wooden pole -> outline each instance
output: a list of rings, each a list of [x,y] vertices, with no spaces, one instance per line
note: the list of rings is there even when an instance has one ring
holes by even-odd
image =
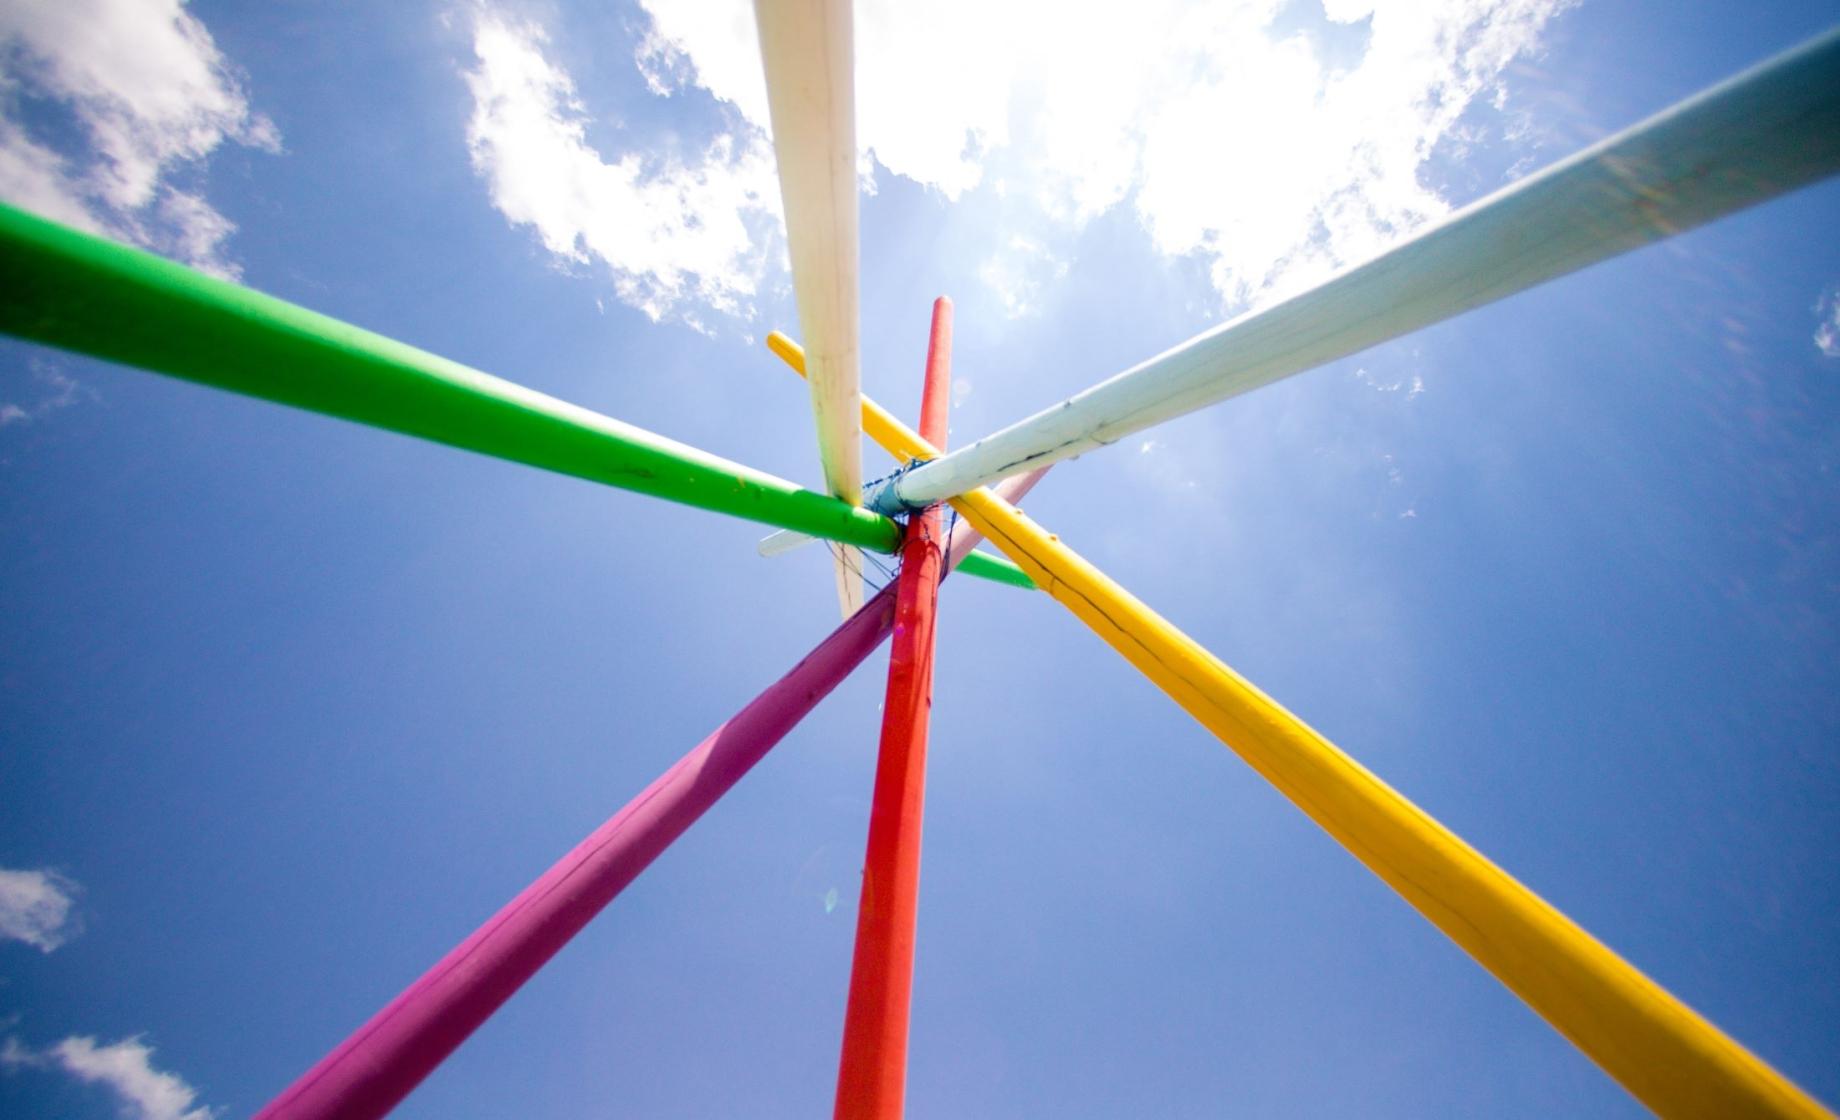
[[[792,483],[313,311],[158,257],[0,204],[0,332],[23,339],[672,501],[889,554],[900,548],[900,528],[886,518]],[[983,559],[967,566],[967,573],[1027,587],[1026,576]]]
[[[912,515],[906,528],[898,586],[896,616],[867,843],[835,1109],[839,1120],[895,1120],[903,1111],[923,818],[926,753],[930,711],[937,593],[942,557],[943,509],[936,506]],[[921,411],[921,432],[936,445],[945,443],[950,377],[951,303],[943,297],[934,303]]]
[[[899,547],[899,526],[861,508],[321,314],[123,245],[0,204],[0,333],[673,501],[890,554]]]
[[[1669,1118],[1786,1117],[1833,1120],[1832,1113],[1773,1068],[1686,1005],[1256,687],[990,489],[978,488],[950,503],[1047,591],[1648,1108]],[[863,398],[865,429],[899,459],[932,458],[940,451],[868,398]],[[785,358],[789,339],[773,349]]]
[[[890,633],[895,624],[897,587],[880,592],[793,669],[692,750],[257,1114],[260,1120],[374,1120],[393,1108],[724,794]],[[946,568],[970,554],[980,535],[962,520],[953,526]],[[1026,491],[1026,480],[1012,478],[998,489],[1012,499]]]
[[[756,0],[755,10],[786,229],[789,258],[802,332],[811,348],[812,367],[809,384],[822,468],[831,494],[853,506],[861,502],[859,290],[859,223],[854,105],[853,18],[851,0]],[[840,605],[846,618],[862,601],[861,557],[846,546],[832,546]]]
[[[1359,266],[1283,302],[1241,316],[1029,417],[901,476],[868,500],[884,513],[923,507],[1024,470],[1081,454],[1162,422],[1354,353],[1825,178],[1840,170],[1840,31],[1835,29],[1499,191]]]

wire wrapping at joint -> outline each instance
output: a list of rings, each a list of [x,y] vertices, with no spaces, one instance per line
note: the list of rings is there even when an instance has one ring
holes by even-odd
[[[904,475],[928,460],[914,458],[909,460],[887,475],[868,483],[864,489],[864,505],[876,512],[891,518],[898,518],[915,510],[899,496],[897,488],[899,481]]]
[[[864,505],[877,509],[877,502],[886,501],[895,507],[884,514],[901,526],[904,540],[908,526],[913,523],[915,517],[933,507],[910,508],[893,495],[895,485],[902,476],[928,460],[912,458],[891,472],[864,485]],[[948,551],[958,519],[957,511],[944,503],[938,503],[945,506],[946,516],[939,538],[934,542],[943,554]],[[892,570],[886,565],[865,553],[865,558],[873,561],[891,583],[897,577],[901,568],[902,551],[897,550]]]

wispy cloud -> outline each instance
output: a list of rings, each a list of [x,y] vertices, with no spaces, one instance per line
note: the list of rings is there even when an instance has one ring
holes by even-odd
[[[1017,318],[1037,310],[1043,289],[1067,275],[1068,263],[1056,257],[1041,241],[1015,234],[982,263],[978,276],[998,297],[1009,318]]]
[[[17,940],[47,953],[54,951],[80,931],[74,912],[75,899],[80,890],[76,883],[54,871],[0,869],[0,939]]]
[[[39,420],[52,413],[71,406],[86,398],[94,399],[95,394],[60,369],[52,362],[33,356],[28,362],[37,391],[32,398],[13,401],[0,400],[0,428]]]
[[[203,161],[227,140],[269,151],[279,151],[279,136],[271,121],[251,109],[239,76],[215,44],[207,28],[177,0],[13,0],[0,9],[0,198],[57,220],[154,249],[219,275],[235,276],[238,268],[224,255],[224,243],[236,226],[207,202],[200,188]],[[58,136],[43,114],[29,111],[32,101],[58,106],[75,121],[78,135]]]
[[[1322,18],[1298,20],[1288,0],[1201,4],[1146,0],[1128,6],[943,0],[924,5],[872,0],[856,5],[858,142],[887,168],[956,200],[982,188],[1028,204],[1035,219],[1069,233],[1116,206],[1130,206],[1159,251],[1201,260],[1226,308],[1267,301],[1366,257],[1447,212],[1450,204],[1422,181],[1422,172],[1439,146],[1473,144],[1483,133],[1463,119],[1474,108],[1501,115],[1500,128],[1517,127],[1503,112],[1502,77],[1511,62],[1536,50],[1545,23],[1576,0],[1326,0]],[[662,84],[692,82],[731,103],[759,129],[768,126],[765,96],[748,0],[641,0],[654,22],[640,58]],[[1012,314],[1024,312],[1055,274],[1028,274],[999,253],[981,271]],[[935,80],[940,60],[950,60],[952,81]]]
[[[1840,285],[1835,285],[1825,292],[1815,306],[1817,326],[1812,339],[1817,347],[1827,358],[1840,358]]]
[[[587,139],[588,114],[570,75],[546,56],[544,29],[482,9],[473,18],[474,65],[465,75],[474,104],[467,132],[473,165],[486,182],[494,205],[514,224],[531,226],[547,251],[570,263],[599,262],[610,269],[619,298],[657,320],[673,316],[702,329],[704,309],[747,318],[779,223],[777,184],[764,134],[748,126],[720,136],[692,160],[653,156],[641,138],[609,162]],[[653,59],[647,74],[655,92],[668,97],[672,88],[667,60]]]
[[[1421,376],[1399,377],[1383,380],[1363,366],[1356,369],[1353,377],[1378,393],[1395,393],[1403,391],[1405,400],[1409,401],[1424,393],[1424,383]]]
[[[1406,473],[1394,453],[1384,452],[1379,456],[1387,486],[1376,495],[1376,504],[1373,516],[1381,517],[1388,508],[1396,510],[1395,517],[1400,520],[1411,520],[1419,517],[1415,499],[1404,496],[1408,493]]]
[[[15,1070],[22,1068],[59,1069],[83,1082],[105,1086],[117,1095],[122,1115],[130,1120],[213,1120],[214,1110],[195,1104],[199,1092],[176,1074],[155,1069],[152,1064],[153,1050],[137,1036],[100,1046],[93,1037],[71,1036],[44,1051],[32,1051],[10,1036],[0,1048],[0,1068]]]

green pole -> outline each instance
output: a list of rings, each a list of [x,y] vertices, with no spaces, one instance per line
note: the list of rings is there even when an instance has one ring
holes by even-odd
[[[601,483],[886,553],[899,547],[900,528],[880,515],[342,322],[151,255],[0,204],[0,331],[33,341]]]
[[[1026,589],[1034,589],[1037,585],[1023,570],[1012,562],[982,552],[972,551],[965,556],[956,570],[965,574]]]

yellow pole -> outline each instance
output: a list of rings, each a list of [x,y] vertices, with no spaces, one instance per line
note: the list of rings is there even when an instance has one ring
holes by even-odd
[[[953,507],[1071,611],[1651,1110],[1664,1117],[1828,1117],[1833,1113],[1674,997],[1243,678],[1015,508],[983,488],[953,498]],[[917,434],[865,397],[863,403],[864,430],[902,461],[937,454]],[[767,344],[796,370],[803,364],[798,345],[775,331]]]

